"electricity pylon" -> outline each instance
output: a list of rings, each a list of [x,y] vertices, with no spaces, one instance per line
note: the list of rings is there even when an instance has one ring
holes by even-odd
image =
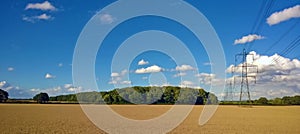
[[[257,65],[253,65],[254,57],[254,55],[252,54],[247,53],[245,49],[243,49],[243,52],[235,55],[235,59],[236,65],[235,66],[234,73],[240,74],[236,76],[241,79],[240,90],[239,100],[241,105],[242,101],[243,95],[247,95],[247,100],[251,105],[251,100],[249,84],[249,79],[247,78],[253,78],[255,83],[256,83],[256,74],[258,73],[258,69]],[[252,56],[252,63],[250,63],[247,59],[251,58]],[[237,61],[241,58],[242,58],[241,62],[239,62]],[[237,64],[238,62],[239,64],[238,66]],[[254,72],[253,70],[254,68]]]
[[[224,101],[233,101],[234,95],[234,90],[233,92],[234,88],[234,85],[235,79],[233,74],[234,70],[233,72],[234,68],[233,67],[229,68],[231,69],[232,78],[226,80],[226,86],[225,90]]]
[[[226,83],[227,87],[226,85],[226,89],[224,97],[224,101],[233,101],[234,94],[233,93],[233,81],[231,80],[227,80],[230,81]]]

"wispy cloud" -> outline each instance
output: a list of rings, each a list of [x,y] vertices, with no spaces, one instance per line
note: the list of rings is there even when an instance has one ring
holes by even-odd
[[[181,81],[179,85],[179,87],[184,87],[197,88],[201,88],[201,87],[197,85],[197,84],[192,81],[184,80],[186,81]]]
[[[105,14],[101,14],[100,16],[100,20],[102,24],[110,24],[112,23],[117,19],[115,18],[111,15],[107,13]]]
[[[217,79],[215,74],[205,73],[200,73],[195,75],[198,79],[201,84],[203,84],[208,85],[212,83],[212,82],[217,85],[218,84],[219,84],[220,79]]]
[[[50,15],[48,15],[45,13],[37,16],[23,16],[22,20],[23,18],[23,20],[28,22],[35,23],[36,21],[43,20],[51,20],[55,18]]]
[[[58,66],[58,67],[62,67],[63,65],[63,63],[59,63]]]
[[[11,72],[12,71],[14,71],[14,68],[13,67],[9,67],[7,70]]]
[[[112,72],[111,74],[111,78],[109,82],[107,83],[109,84],[118,85],[116,84],[126,85],[130,85],[131,83],[132,82],[128,80],[124,80],[125,78],[125,76],[128,72],[129,71],[125,69],[120,72]]]
[[[204,63],[203,64],[203,65],[208,66],[210,66],[214,64],[210,62],[206,62]]]
[[[18,86],[11,85],[11,84],[6,81],[0,81],[0,89],[2,89],[8,92],[9,93],[9,97],[12,98],[28,98],[33,97],[32,94],[28,93],[27,90],[23,89],[22,89]]]
[[[237,38],[234,42],[235,45],[239,44],[243,44],[255,41],[256,40],[260,40],[266,38],[260,35],[254,34],[250,34],[246,36],[241,37],[243,38],[238,39]]]
[[[76,87],[71,84],[65,84],[61,86],[59,86],[48,88],[42,89],[38,88],[34,88],[28,89],[13,85],[12,84],[7,82],[8,81],[0,81],[0,88],[8,92],[10,98],[31,98],[38,93],[43,92],[45,92],[49,94],[49,96],[53,96],[65,94],[73,94],[76,92],[83,92],[94,91],[90,89],[85,89],[82,87]]]
[[[177,71],[184,71],[195,70],[195,68],[190,65],[183,64],[183,65],[178,66],[174,69]]]
[[[124,85],[129,85],[133,82],[126,80],[122,81],[116,80],[111,80],[111,82],[110,80],[108,84],[112,84],[115,85],[119,84]]]
[[[284,9],[284,10],[277,12],[274,13],[267,18],[267,22],[269,25],[273,25],[278,24],[281,22],[286,21],[293,18],[299,18],[300,16],[300,5],[296,5],[296,6]]]
[[[180,72],[172,76],[175,77],[181,77],[187,75],[187,74],[183,72]]]
[[[124,84],[127,85],[131,84],[131,81],[125,80],[126,81],[121,81],[120,84]]]
[[[47,10],[53,11],[57,9],[50,3],[51,2],[46,1],[42,3],[31,3],[27,4],[27,7],[26,5],[25,10],[34,9],[46,11]]]

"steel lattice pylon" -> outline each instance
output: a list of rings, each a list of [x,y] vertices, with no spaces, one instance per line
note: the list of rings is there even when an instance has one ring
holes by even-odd
[[[251,104],[252,101],[251,100],[249,84],[249,77],[254,78],[254,82],[256,83],[256,75],[258,72],[258,70],[257,65],[254,65],[247,60],[251,55],[252,58],[254,62],[254,55],[250,54],[244,49],[243,48],[243,52],[235,56],[235,64],[240,63],[239,65],[235,65],[235,69],[233,70],[233,74],[237,74],[239,75],[233,77],[239,77],[241,81],[240,82],[240,89],[239,98],[240,104],[242,103],[243,99],[242,99],[244,94],[247,95],[247,101]],[[238,59],[242,58],[241,62],[238,62]],[[250,69],[254,69],[255,71],[255,72],[252,70]],[[248,74],[251,73],[251,75]]]

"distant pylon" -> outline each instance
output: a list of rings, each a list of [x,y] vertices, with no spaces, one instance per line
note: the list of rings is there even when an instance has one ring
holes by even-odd
[[[256,75],[258,72],[257,66],[255,65],[254,65],[247,60],[251,56],[253,60],[252,61],[253,63],[254,59],[254,55],[252,54],[247,53],[245,49],[243,49],[243,52],[239,54],[235,55],[235,60],[236,64],[235,66],[234,73],[238,73],[239,74],[238,77],[240,77],[241,81],[240,88],[239,100],[241,104],[243,100],[243,95],[247,95],[247,100],[250,104],[252,103],[251,100],[249,85],[249,81],[248,79],[249,77],[254,78],[254,82],[256,83]],[[241,62],[238,62],[238,58],[239,59],[242,58]],[[254,73],[251,69],[254,69],[255,71]],[[237,65],[237,63],[240,63],[240,65]],[[246,57],[249,56],[248,58]],[[250,72],[250,76],[249,74]]]
[[[228,79],[229,82],[226,83],[226,88],[224,97],[224,101],[233,101],[234,94],[233,89],[233,80],[232,79]]]
[[[226,82],[225,93],[224,97],[224,101],[233,101],[234,95],[234,91],[233,93],[234,87],[234,78],[235,80],[234,75],[234,69],[233,67],[229,68],[231,69],[231,74],[232,74],[231,78],[227,79]]]

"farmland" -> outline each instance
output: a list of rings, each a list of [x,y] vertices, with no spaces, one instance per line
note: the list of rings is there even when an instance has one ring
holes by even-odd
[[[300,124],[300,106],[255,106],[251,108],[234,106],[220,106],[214,115],[209,121],[208,123],[203,126],[198,126],[198,119],[204,106],[195,106],[190,114],[185,121],[170,133],[248,133],[282,133],[295,134],[300,132],[299,124]],[[1,104],[0,107],[0,132],[3,133],[105,133],[96,127],[85,115],[78,104],[46,104],[42,105],[38,104]],[[171,108],[171,105],[153,105],[149,106],[145,105],[111,105],[112,109],[125,117],[140,120],[148,119],[159,116]]]

